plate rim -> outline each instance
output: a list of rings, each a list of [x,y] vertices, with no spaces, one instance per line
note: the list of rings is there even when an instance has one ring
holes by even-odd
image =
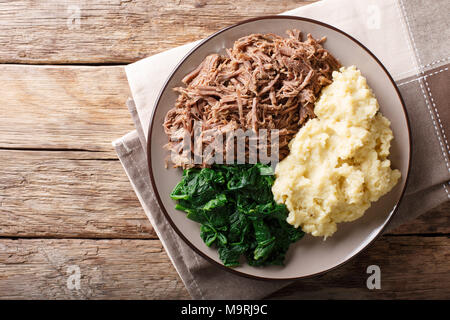
[[[160,90],[151,113],[147,139],[147,162],[149,169],[149,175],[152,189],[160,209],[171,226],[184,242],[197,253],[213,265],[233,274],[256,280],[273,281],[298,280],[315,277],[329,272],[340,267],[349,262],[366,250],[379,238],[387,226],[398,211],[399,206],[403,200],[407,184],[410,176],[412,153],[412,140],[410,120],[403,98],[398,87],[390,74],[386,68],[376,56],[365,46],[359,41],[347,33],[331,25],[321,21],[301,16],[281,15],[266,15],[244,20],[223,28],[207,37],[202,40],[186,53],[173,69]],[[187,239],[175,224],[168,213],[160,197],[154,177],[152,168],[151,151],[152,145],[150,137],[152,135],[156,110],[163,94],[167,88],[168,84],[174,75],[187,58],[193,54],[197,49],[207,42],[226,31],[241,25],[257,21],[271,19],[299,20],[319,25],[337,32],[345,36],[355,43],[370,55],[385,73],[394,88],[401,103],[406,123],[408,135],[409,149],[406,179],[399,199],[396,203],[390,215],[384,223],[382,227],[372,240],[354,254],[335,266],[322,271],[297,277],[288,277],[278,278],[259,276],[239,271],[233,268],[227,267],[213,259],[203,252]]]

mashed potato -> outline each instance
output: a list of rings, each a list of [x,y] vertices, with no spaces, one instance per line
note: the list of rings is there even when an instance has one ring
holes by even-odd
[[[361,217],[371,204],[392,189],[399,179],[401,174],[398,170],[392,170],[388,159],[390,143],[393,138],[389,120],[378,112],[379,108],[377,100],[358,70],[353,66],[333,73],[333,83],[324,89],[315,106],[316,119],[309,120],[300,130],[290,144],[290,154],[278,164],[275,171],[276,179],[272,189],[276,202],[285,204],[289,211],[287,222],[314,236],[331,236],[337,229],[337,223],[354,220]]]

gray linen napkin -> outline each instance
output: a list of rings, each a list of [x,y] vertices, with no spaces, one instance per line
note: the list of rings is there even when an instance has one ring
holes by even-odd
[[[450,198],[450,149],[446,134],[450,125],[449,93],[450,73],[448,69],[450,46],[450,31],[447,14],[450,8],[448,1],[438,0],[422,5],[420,0],[368,0],[363,2],[356,0],[325,0],[291,11],[285,14],[309,17],[331,24],[353,35],[376,54],[394,77],[404,99],[410,117],[413,143],[412,169],[405,195],[398,212],[387,228],[386,232],[442,203]],[[265,282],[241,277],[222,270],[206,261],[183,242],[167,222],[153,197],[149,180],[146,153],[146,142],[150,110],[154,102],[155,94],[161,87],[152,87],[151,92],[146,92],[145,75],[155,74],[156,57],[149,57],[129,66],[127,74],[133,96],[127,104],[137,129],[113,142],[120,160],[147,215],[192,298],[197,299],[260,299],[292,282],[290,281]],[[190,48],[191,44],[171,50],[164,58],[164,53],[156,59],[164,59],[171,66]],[[168,75],[166,70],[151,80],[160,85]]]

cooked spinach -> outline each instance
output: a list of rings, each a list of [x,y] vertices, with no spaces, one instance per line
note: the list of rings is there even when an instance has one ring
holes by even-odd
[[[236,164],[234,165],[216,165],[211,168],[193,168],[184,170],[182,179],[172,191],[171,198],[178,201],[175,208],[186,212],[188,218],[201,224],[200,231],[200,236],[207,246],[215,246],[218,250],[219,256],[225,266],[232,267],[240,265],[240,259],[243,255],[251,266],[283,265],[286,253],[291,243],[295,242],[301,238],[304,234],[300,228],[296,229],[286,222],[288,212],[285,205],[275,203],[271,190],[274,180],[274,175],[260,174],[264,171],[272,170],[269,166],[261,164]]]

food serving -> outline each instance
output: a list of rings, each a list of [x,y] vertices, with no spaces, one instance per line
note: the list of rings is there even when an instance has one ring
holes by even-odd
[[[315,236],[329,237],[335,233],[339,222],[352,221],[362,216],[372,203],[391,190],[400,178],[400,171],[390,169],[389,153],[390,142],[393,138],[389,120],[380,113],[377,100],[358,69],[354,66],[346,68],[324,47],[325,37],[317,40],[308,34],[305,41],[298,30],[287,30],[287,37],[270,34],[253,34],[237,39],[231,48],[226,50],[227,55],[210,54],[181,80],[184,86],[172,87],[178,95],[174,107],[166,113],[163,126],[169,142],[163,147],[171,153],[170,161],[173,167],[183,169],[183,176],[170,195],[177,203],[175,209],[186,212],[188,218],[200,224],[199,234],[206,246],[216,248],[220,259],[225,266],[232,267],[241,266],[244,256],[247,263],[252,266],[283,265],[289,246],[302,238],[305,232]],[[263,137],[268,140],[266,153],[276,154],[280,162],[276,165],[275,176],[260,154]],[[254,133],[244,138],[244,147],[239,149],[232,133],[238,130],[245,130]],[[259,157],[254,158],[250,156],[255,140]],[[262,134],[268,130],[277,131],[277,139]],[[244,163],[235,152],[236,149],[245,152]],[[232,162],[215,162],[217,154]],[[219,135],[225,142],[216,143]],[[199,147],[209,153],[197,152]]]
[[[208,168],[199,169],[193,168],[184,171],[183,178],[171,194],[172,199],[179,200],[176,209],[185,211],[188,218],[201,224],[200,235],[208,247],[214,244],[218,247],[219,256],[225,266],[234,267],[239,265],[241,255],[245,256],[248,263],[253,266],[276,265],[282,265],[290,244],[300,239],[304,234],[300,228],[294,228],[288,224],[286,220],[288,212],[285,206],[274,201],[271,189],[274,179],[273,175],[261,175],[261,169],[271,169],[265,165],[261,164],[251,165],[216,165],[212,169]]]
[[[285,204],[290,212],[287,221],[296,227],[300,227],[306,232],[316,236],[330,237],[337,229],[337,222],[352,221],[361,217],[371,204],[392,189],[400,177],[400,171],[390,169],[389,150],[393,136],[389,120],[380,113],[378,103],[373,93],[355,66],[334,71],[332,84],[324,89],[314,108],[317,118],[311,120],[302,127],[290,144],[290,154],[276,166],[276,179],[273,188],[273,193],[276,201]]]
[[[185,168],[194,166],[193,146],[189,154],[183,152],[183,142],[187,135],[194,140],[194,121],[202,121],[202,131],[205,136],[210,132],[219,132],[224,135],[237,129],[250,129],[257,133],[260,129],[279,129],[279,155],[282,160],[288,153],[288,143],[306,120],[315,117],[313,107],[322,87],[331,83],[332,72],[340,67],[339,63],[323,46],[325,39],[316,40],[309,34],[306,41],[302,41],[302,34],[297,30],[289,30],[287,38],[272,34],[253,34],[239,39],[234,43],[233,48],[227,50],[227,56],[212,54],[206,57],[202,63],[181,80],[187,86],[174,88],[179,95],[174,107],[167,114],[163,125],[170,142],[164,147],[172,152],[172,166]],[[203,149],[211,143],[211,139],[202,139]],[[201,166],[207,166],[209,158],[202,160]],[[227,158],[227,151],[224,145],[223,155]],[[245,148],[248,153],[248,141]]]

